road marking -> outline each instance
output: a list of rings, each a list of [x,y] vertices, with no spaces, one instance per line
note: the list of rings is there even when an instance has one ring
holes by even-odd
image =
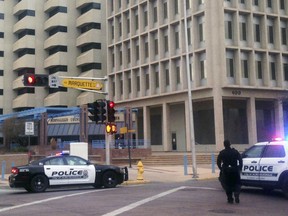
[[[40,204],[47,202],[48,202],[65,198],[70,197],[79,196],[91,193],[100,192],[109,190],[113,190],[116,188],[111,188],[113,189],[97,190],[87,191],[85,192],[77,193],[66,195],[55,197],[50,198],[42,200],[32,202],[19,205],[8,207],[0,209],[0,212],[3,212],[16,209],[19,208],[35,205]]]
[[[101,216],[115,216],[131,210],[137,207],[152,201],[162,197],[166,196],[170,194],[186,188],[185,186],[183,186],[173,189],[167,191],[156,195],[139,201],[126,206],[111,212],[103,215]]]

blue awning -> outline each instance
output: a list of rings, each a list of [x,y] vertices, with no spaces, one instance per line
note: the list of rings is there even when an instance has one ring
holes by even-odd
[[[70,123],[68,124],[48,124],[48,136],[79,136],[80,132],[80,125],[76,123]],[[88,135],[104,135],[105,133],[105,125],[103,124],[88,123]],[[122,122],[118,123],[116,123],[118,131],[120,130],[120,128],[124,126],[124,123]]]

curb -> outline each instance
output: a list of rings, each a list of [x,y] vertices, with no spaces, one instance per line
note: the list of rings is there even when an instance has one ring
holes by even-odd
[[[122,185],[130,185],[145,184],[149,183],[152,181],[146,180],[130,180],[123,182]]]

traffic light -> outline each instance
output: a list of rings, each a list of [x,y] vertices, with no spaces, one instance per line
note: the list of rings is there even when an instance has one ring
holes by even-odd
[[[37,74],[26,73],[23,77],[23,82],[24,86],[37,87],[44,87],[49,86],[49,76],[47,75],[41,74]]]
[[[113,134],[117,133],[117,128],[116,124],[112,123],[107,123],[106,126],[106,132],[109,134]]]
[[[90,120],[95,121],[97,123],[105,123],[106,121],[106,114],[107,116],[106,107],[106,102],[102,100],[98,100],[92,103],[88,103],[88,110],[91,115],[89,116],[88,116]]]
[[[115,103],[112,101],[107,100],[107,115],[108,117],[107,122],[115,122],[115,111],[114,106],[115,108]]]

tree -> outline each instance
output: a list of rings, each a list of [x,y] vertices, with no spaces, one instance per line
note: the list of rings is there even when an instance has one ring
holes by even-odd
[[[25,124],[24,120],[20,120],[15,117],[14,117],[4,120],[2,127],[2,131],[4,139],[4,145],[6,149],[11,149],[11,144],[16,143],[20,144],[22,146],[27,146],[27,142],[26,139],[23,139]]]

